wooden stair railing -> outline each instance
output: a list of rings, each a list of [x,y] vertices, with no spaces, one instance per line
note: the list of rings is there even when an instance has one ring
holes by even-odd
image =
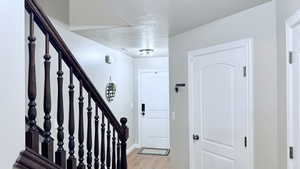
[[[128,135],[127,119],[121,117],[120,124],[95,87],[69,49],[36,0],[25,0],[25,8],[29,15],[29,32],[28,43],[29,55],[28,78],[28,96],[29,100],[27,117],[26,119],[28,127],[26,133],[26,147],[29,151],[21,153],[27,157],[41,155],[41,159],[46,159],[49,161],[38,163],[45,165],[49,163],[54,166],[58,166],[58,168],[77,169],[93,168],[110,169],[127,169],[127,158],[126,151]],[[36,120],[37,115],[36,102],[37,93],[36,84],[36,55],[35,57],[36,39],[34,34],[35,24],[39,27],[45,36],[44,73],[44,101],[43,105],[44,115],[43,129],[37,126]],[[52,108],[51,85],[56,84],[50,82],[50,68],[51,60],[57,58],[51,58],[49,51],[50,44],[54,47],[58,54],[57,83],[57,93],[57,137],[52,137],[51,132],[52,125],[51,112]],[[69,79],[68,86],[69,100],[68,137],[65,137],[64,128],[64,116],[63,83],[64,73],[62,69],[62,61],[66,64],[69,69]],[[75,125],[75,114],[74,110],[75,102],[74,96],[75,88],[73,75],[80,83],[78,87],[80,95],[78,99],[79,113],[78,126]],[[30,162],[22,162],[22,158],[17,161],[16,165],[21,168]],[[64,138],[68,138],[68,151],[65,150],[64,142]],[[76,140],[78,141],[78,156],[75,154]],[[88,102],[86,112],[84,106],[84,99]],[[83,93],[84,91],[88,93],[88,98],[84,98]],[[76,139],[75,128],[77,127],[78,133],[78,138]],[[57,142],[57,150],[54,150],[54,141]],[[85,136],[85,125],[87,125],[86,141]],[[84,116],[87,116],[87,124],[84,121]],[[93,123],[96,132],[92,133]],[[29,165],[22,168],[31,169]],[[93,110],[95,110],[95,114],[93,119]],[[37,165],[32,167],[33,169],[37,168]],[[39,136],[43,137],[42,141]],[[101,123],[99,128],[100,118]],[[94,141],[92,139],[94,134]]]

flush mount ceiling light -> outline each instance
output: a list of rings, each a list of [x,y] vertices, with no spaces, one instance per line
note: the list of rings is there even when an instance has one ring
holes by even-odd
[[[140,51],[139,49],[140,55],[144,56],[148,56],[152,54],[154,51],[154,49],[141,49]]]
[[[129,53],[128,52],[128,50],[124,48],[119,49],[121,50],[121,52]]]

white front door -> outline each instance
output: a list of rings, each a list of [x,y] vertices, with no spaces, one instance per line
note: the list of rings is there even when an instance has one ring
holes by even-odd
[[[194,52],[192,56],[191,71],[192,90],[191,94],[192,110],[192,121],[193,139],[191,147],[192,151],[191,156],[192,160],[191,169],[250,169],[248,145],[250,141],[248,131],[248,114],[247,99],[248,93],[247,78],[247,58],[248,48],[243,46],[232,47],[230,44],[228,49],[225,48],[221,50],[217,48],[204,52]]]
[[[169,84],[168,71],[154,70],[152,71],[141,71],[139,79],[139,107],[140,137],[141,147],[159,148],[169,148]]]

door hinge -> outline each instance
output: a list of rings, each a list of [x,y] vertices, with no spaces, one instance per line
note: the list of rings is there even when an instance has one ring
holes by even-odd
[[[293,62],[293,52],[291,50],[289,53],[289,64],[292,64]]]
[[[291,145],[291,147],[289,147],[289,157],[290,159],[294,159],[294,149]]]
[[[248,138],[246,137],[244,137],[244,146],[247,147],[248,145]]]
[[[247,67],[245,65],[243,68],[243,76],[246,77],[247,75]]]

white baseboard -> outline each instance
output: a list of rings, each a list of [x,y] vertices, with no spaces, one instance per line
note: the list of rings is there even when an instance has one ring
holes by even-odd
[[[135,144],[131,145],[131,146],[127,148],[127,155],[131,153],[134,149],[136,149],[140,147],[138,144]]]

